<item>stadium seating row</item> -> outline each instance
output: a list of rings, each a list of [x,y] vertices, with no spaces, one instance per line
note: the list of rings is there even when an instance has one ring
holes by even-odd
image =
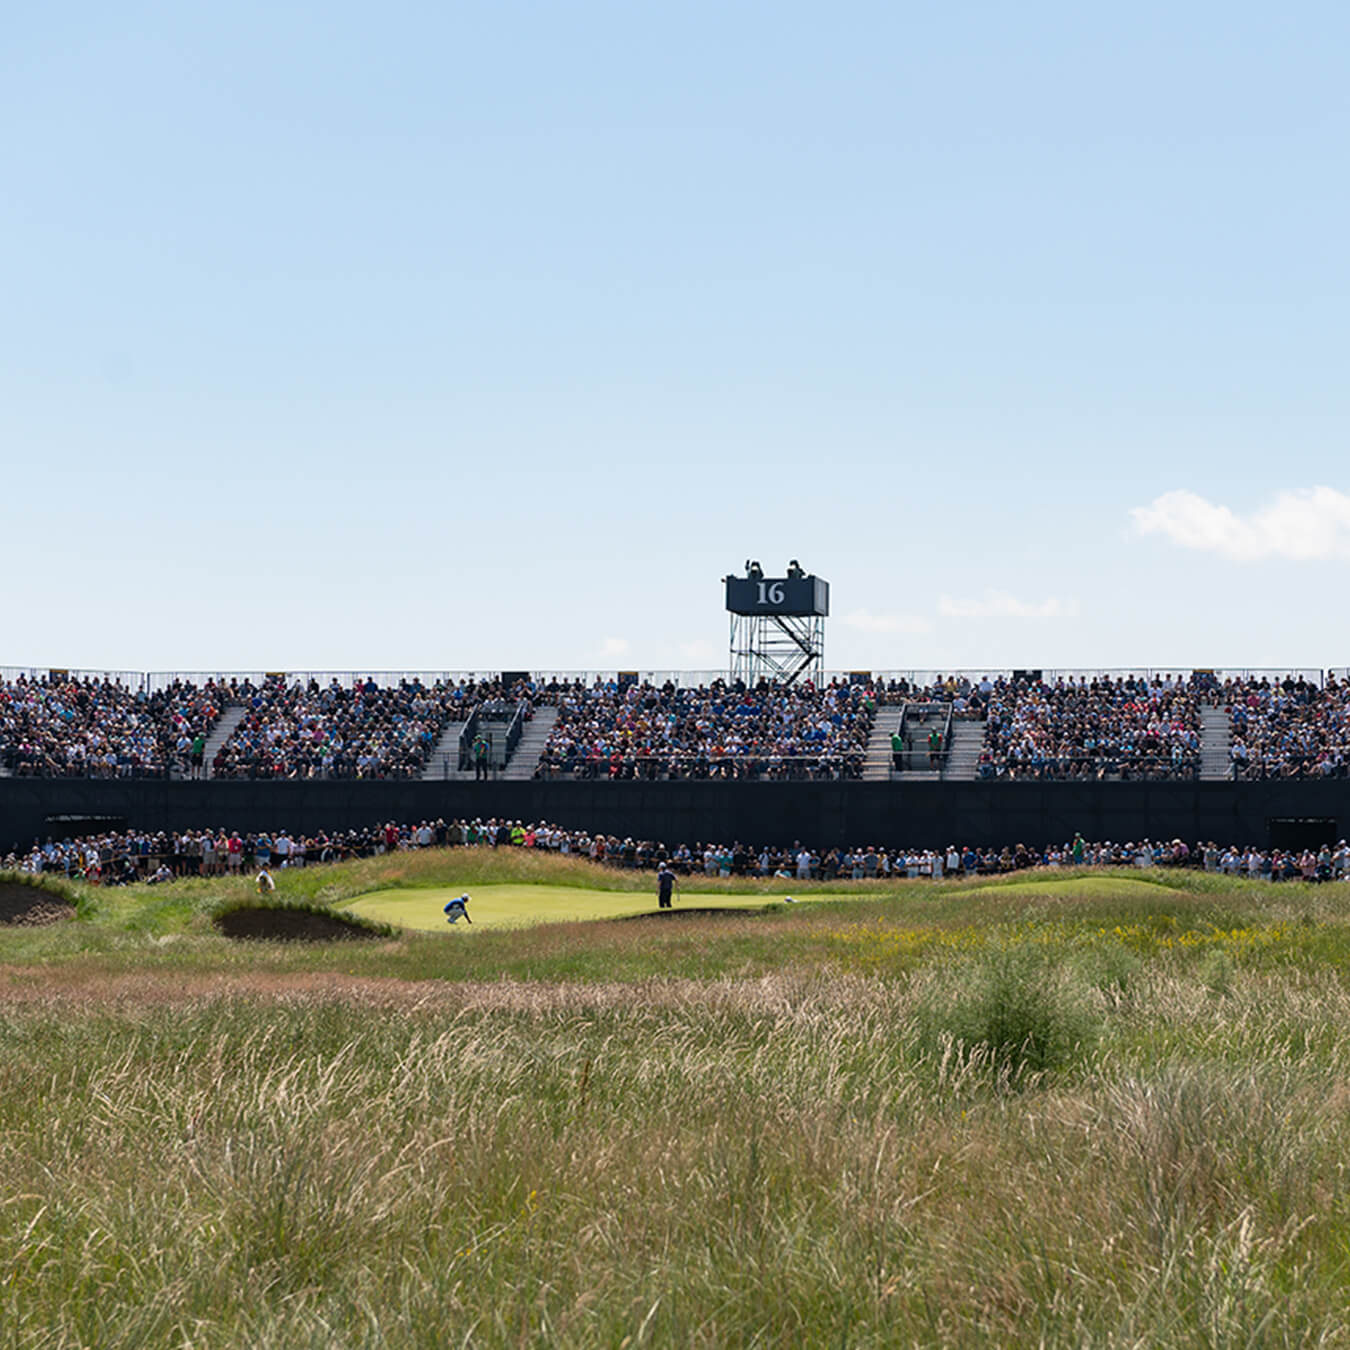
[[[696,686],[605,680],[502,684],[498,681],[329,681],[285,679],[178,681],[152,692],[110,679],[78,679],[56,672],[0,680],[0,773],[33,777],[421,778],[444,735],[489,700],[512,698],[558,709],[533,772],[544,778],[859,778],[880,707],[909,702],[949,703],[954,717],[983,724],[977,774],[987,779],[1194,777],[1202,750],[1202,708],[1226,708],[1233,777],[1344,777],[1350,774],[1350,683],[1297,677],[1217,680],[1205,672],[1153,678],[1101,676],[1059,680],[950,677],[922,686],[836,681],[823,685],[741,687],[718,681]]]

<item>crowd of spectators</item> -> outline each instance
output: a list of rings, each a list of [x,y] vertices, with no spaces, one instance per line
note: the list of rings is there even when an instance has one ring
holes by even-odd
[[[152,693],[109,679],[77,679],[56,671],[43,676],[0,680],[0,767],[15,777],[129,777],[158,776],[189,768],[194,744],[203,741],[225,705],[227,691],[214,683],[199,686],[178,681]]]
[[[976,771],[981,778],[1010,780],[1178,778],[1196,775],[1200,760],[1199,701],[1211,687],[1207,675],[1138,677],[1106,675],[1043,679],[1036,673],[992,676],[942,675],[923,685],[902,680],[876,685],[878,703],[950,703],[955,718],[977,720],[984,724],[983,744]]]
[[[1157,840],[1088,842],[1079,834],[1070,841],[1031,847],[1021,843],[992,849],[967,846],[880,847],[874,844],[819,848],[795,840],[790,846],[706,841],[673,844],[518,820],[421,820],[415,824],[387,821],[356,829],[305,832],[196,829],[177,832],[126,831],[36,842],[0,860],[0,869],[45,873],[107,885],[248,874],[259,868],[285,869],[424,848],[513,847],[578,857],[625,870],[653,870],[666,863],[683,876],[772,878],[785,882],[887,881],[999,875],[1035,868],[1185,866],[1255,880],[1329,881],[1350,879],[1350,845],[1345,841],[1301,849],[1275,849]]]
[[[1233,776],[1240,779],[1269,778],[1342,778],[1350,774],[1350,682],[1338,681],[1333,674],[1322,687],[1294,675],[1275,681],[1264,678],[1229,682],[1224,688],[1224,697],[1229,706],[1231,739],[1230,754]]]
[[[1017,779],[1122,779],[1195,777],[1200,764],[1200,690],[1192,680],[1169,676],[1127,678],[1091,677],[1046,682],[1027,678],[985,683],[980,689],[985,717],[985,739],[978,770],[981,777]]]
[[[619,680],[463,681],[290,680],[175,682],[160,689],[52,672],[0,680],[0,774],[37,777],[420,778],[445,730],[478,711],[553,702],[559,713],[534,771],[539,778],[702,779],[860,778],[878,706],[924,701],[950,704],[954,717],[983,723],[983,743],[976,772],[984,779],[1177,779],[1197,776],[1200,766],[1202,705],[1226,707],[1231,721],[1231,772],[1236,779],[1350,776],[1350,683],[1330,675],[1324,684],[1298,676],[1217,679],[1209,674],[1040,679],[1037,673],[992,676],[941,675],[925,685],[899,680],[821,685],[655,684]],[[206,739],[224,711],[233,706],[243,712],[239,724],[205,764]]]
[[[549,694],[559,713],[542,752],[536,777],[627,778],[860,778],[876,704],[869,687],[835,681],[825,686],[762,683],[753,687],[719,681],[695,687],[597,680],[590,686],[575,686]]]
[[[249,686],[236,691],[245,711],[238,725],[212,758],[211,773],[216,778],[419,778],[447,723],[466,717],[471,706],[462,685],[426,686],[415,680],[382,687],[372,678],[346,686],[334,681],[322,686],[317,680],[291,683],[274,677],[256,688]]]

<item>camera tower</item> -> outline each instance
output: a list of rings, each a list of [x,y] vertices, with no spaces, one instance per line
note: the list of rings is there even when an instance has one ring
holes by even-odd
[[[783,577],[765,577],[758,561],[747,561],[745,577],[725,576],[726,609],[730,616],[730,677],[752,686],[765,679],[790,686],[800,680],[819,684],[823,679],[825,619],[829,612],[829,583],[822,578],[807,574],[794,559]]]

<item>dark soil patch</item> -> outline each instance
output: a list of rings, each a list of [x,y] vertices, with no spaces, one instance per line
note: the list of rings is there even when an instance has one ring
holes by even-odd
[[[380,935],[362,926],[334,916],[300,909],[241,907],[217,916],[214,921],[215,927],[226,937],[243,940],[326,942],[330,941],[372,939]]]
[[[0,882],[0,925],[23,926],[43,926],[74,917],[76,911],[73,904],[41,888],[13,882]]]

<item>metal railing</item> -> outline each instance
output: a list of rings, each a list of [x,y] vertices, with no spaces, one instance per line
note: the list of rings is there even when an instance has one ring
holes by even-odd
[[[156,692],[178,681],[197,685],[248,681],[256,686],[280,674],[288,684],[316,682],[325,685],[335,680],[343,686],[371,679],[383,688],[411,681],[427,685],[494,685],[500,682],[503,670],[439,669],[378,670],[369,668],[271,671],[255,670],[207,670],[137,671],[69,667],[9,665],[0,667],[0,680],[45,679],[52,675],[79,680],[110,680],[133,690]],[[1329,674],[1341,679],[1350,678],[1350,667],[1328,668],[1259,667],[1202,668],[1172,666],[1164,667],[1128,667],[1040,668],[1043,683],[1099,678],[1190,681],[1193,676],[1212,677],[1219,685],[1228,679],[1304,679],[1320,686]],[[635,673],[639,681],[659,687],[668,682],[684,688],[730,682],[727,668],[693,670],[650,669],[627,672],[611,669],[529,671],[530,683],[537,688],[552,683],[592,686],[596,683],[618,683],[620,676]],[[1012,680],[1016,668],[988,666],[971,668],[874,670],[866,673],[872,687],[889,688],[903,684],[913,689],[937,688],[950,682],[976,686],[983,681]],[[826,683],[852,684],[861,672],[830,669],[822,675]]]
[[[1324,761],[1319,758],[1310,763],[1311,755],[1300,760],[1284,757],[1269,756],[1256,760],[1234,760],[1229,763],[1225,778],[1241,781],[1264,781],[1274,779],[1302,781],[1320,781],[1328,779],[1344,779],[1350,776],[1350,746],[1330,746],[1321,748],[1315,753],[1320,756],[1328,752],[1338,753],[1344,758],[1338,763],[1324,766]]]
[[[542,757],[534,776],[548,780],[640,779],[645,780],[707,780],[726,779],[771,781],[806,779],[862,779],[864,752],[860,750],[841,754],[719,754],[715,753],[615,754],[602,756]]]
[[[976,765],[976,780],[1008,782],[1038,781],[1163,780],[1195,781],[1200,778],[1201,762],[1198,754],[1189,753],[1179,761],[1169,755],[1081,754],[1045,757],[1034,761],[992,760]]]
[[[938,771],[944,773],[949,761],[953,715],[953,708],[951,702],[916,701],[908,700],[903,707],[897,728],[902,747],[899,751],[891,749],[891,776],[919,771]],[[940,719],[941,725],[937,728],[939,743],[936,747],[911,745],[909,739],[910,724],[916,720],[926,724],[933,717]]]
[[[941,777],[946,778],[950,760],[950,747],[946,745],[935,751],[927,747],[905,749],[899,752],[899,763],[895,752],[891,751],[890,777],[892,781],[900,781],[917,773],[927,773],[938,772]]]
[[[186,778],[187,772],[186,763],[177,759],[165,764],[144,765],[127,763],[109,765],[86,761],[50,766],[42,764],[22,752],[12,752],[0,757],[0,765],[6,778],[23,779],[106,781],[148,780],[174,780]]]
[[[13,683],[23,680],[40,683],[44,683],[50,680],[103,683],[107,682],[119,685],[131,692],[140,692],[147,688],[147,676],[142,672],[119,670],[104,670],[45,667],[0,666],[0,680]]]
[[[509,762],[523,734],[525,724],[530,714],[531,706],[528,700],[522,699],[517,701],[514,713],[507,729],[504,762]]]
[[[476,706],[465,721],[458,740],[458,768],[462,771],[473,769],[473,747],[477,739],[482,711]]]
[[[280,678],[288,687],[316,682],[323,688],[336,681],[341,687],[348,688],[371,680],[383,689],[416,683],[431,688],[439,684],[444,687],[496,686],[500,681],[500,672],[489,672],[434,670],[360,670],[218,671],[184,671],[148,672],[142,678],[150,692],[169,687],[177,681],[201,685],[209,682],[226,685],[246,683],[256,688]]]
[[[474,748],[481,737],[487,742],[489,771],[495,771],[504,768],[521,736],[521,727],[530,706],[528,700],[512,700],[497,698],[484,701],[476,706],[466,721],[459,738],[458,765],[461,771],[475,768]]]

